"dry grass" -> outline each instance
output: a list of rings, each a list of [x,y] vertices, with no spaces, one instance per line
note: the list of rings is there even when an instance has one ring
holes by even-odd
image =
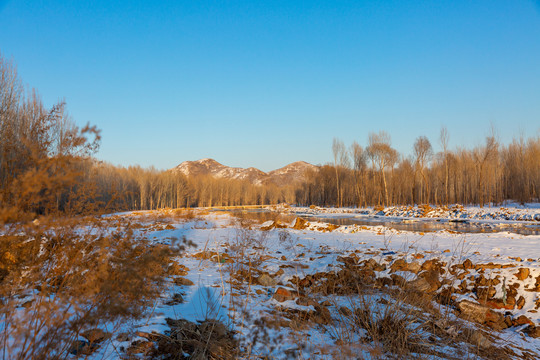
[[[167,268],[171,258],[179,253],[180,247],[149,244],[147,240],[135,236],[129,227],[119,227],[111,231],[109,222],[93,221],[89,219],[66,218],[42,219],[38,222],[22,225],[12,225],[0,237],[1,278],[0,295],[1,302],[0,317],[4,331],[0,335],[0,347],[4,358],[30,359],[64,357],[80,334],[89,329],[101,328],[111,331],[127,320],[140,317],[159,296],[164,284]]]
[[[221,322],[213,319],[206,319],[198,323],[191,322],[183,319],[178,320],[170,319],[166,319],[167,323],[170,328],[164,335],[154,335],[157,348],[151,352],[150,356],[154,358],[159,358],[165,360],[182,360],[186,359],[203,360],[207,359],[218,360],[231,360],[237,358],[237,342],[234,337],[234,333]]]

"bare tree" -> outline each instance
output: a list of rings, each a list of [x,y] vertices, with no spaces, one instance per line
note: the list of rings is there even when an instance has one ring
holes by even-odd
[[[379,133],[370,133],[369,138],[369,144],[366,150],[368,155],[377,166],[382,178],[384,189],[385,206],[389,204],[387,184],[385,172],[386,168],[394,165],[398,158],[398,154],[396,150],[391,147],[391,142],[389,134],[384,131],[380,131]]]
[[[486,137],[486,141],[484,146],[477,147],[473,151],[473,158],[477,175],[477,187],[476,192],[477,200],[480,206],[483,206],[485,202],[485,188],[484,190],[486,174],[486,169],[492,161],[496,160],[497,155],[498,151],[498,143],[495,136],[494,130],[492,128],[492,133]]]
[[[416,140],[414,144],[415,165],[417,169],[420,173],[422,177],[423,181],[423,188],[421,192],[421,200],[423,203],[424,199],[429,205],[429,187],[424,170],[427,164],[431,159],[433,153],[431,144],[428,139],[424,136],[419,136]]]
[[[444,183],[445,189],[445,202],[448,206],[449,201],[448,184],[449,180],[448,163],[448,150],[449,134],[447,129],[444,125],[441,128],[439,139],[441,146],[443,150],[443,155],[445,171],[445,179]]]
[[[17,75],[16,69],[12,62],[4,59],[0,53],[0,188],[0,206],[2,201],[2,197],[6,198],[5,190],[7,186],[15,176],[14,164],[17,160],[15,150],[19,148],[18,139],[19,141],[18,130],[20,127],[18,123],[18,111],[22,98],[23,87],[20,80]]]
[[[340,185],[340,178],[339,174],[341,169],[345,167],[348,167],[349,161],[348,155],[344,143],[340,140],[334,137],[332,147],[334,162],[335,172],[336,178],[337,204],[338,207],[341,207],[343,202],[343,193],[342,188]]]
[[[350,152],[352,156],[353,162],[355,185],[357,195],[358,199],[358,206],[361,206],[362,202],[363,202],[365,206],[365,195],[364,190],[365,186],[364,182],[364,178],[366,166],[366,162],[367,154],[362,147],[355,141],[351,146]]]

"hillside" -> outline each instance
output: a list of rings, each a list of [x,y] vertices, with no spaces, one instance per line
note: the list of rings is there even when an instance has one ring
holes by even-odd
[[[187,176],[211,175],[217,178],[247,180],[254,184],[259,185],[272,183],[279,186],[303,180],[307,170],[316,170],[318,167],[303,161],[294,162],[283,167],[266,173],[256,168],[252,167],[247,168],[231,167],[222,164],[213,159],[208,158],[195,161],[185,161],[180,164],[171,170],[175,172],[180,172]]]

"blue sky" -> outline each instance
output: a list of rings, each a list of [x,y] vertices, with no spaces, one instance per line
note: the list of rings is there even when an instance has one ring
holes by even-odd
[[[103,141],[97,157],[115,164],[153,166],[163,170],[183,161],[211,157],[227,165],[271,170],[300,159],[316,164],[330,162],[332,138],[339,137],[348,145],[355,140],[365,146],[370,132],[385,130],[391,135],[393,146],[402,153],[410,155],[415,138],[425,134],[439,151],[438,136],[442,124],[449,129],[451,147],[471,147],[483,141],[493,123],[502,143],[520,135],[540,135],[540,1],[438,1],[192,1],[0,1],[0,50],[5,57],[13,59],[24,82],[38,89],[48,106],[65,97],[70,114],[80,126],[90,122],[102,129]]]

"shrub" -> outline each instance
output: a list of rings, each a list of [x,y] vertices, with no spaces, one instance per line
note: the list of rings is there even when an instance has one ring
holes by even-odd
[[[177,254],[178,247],[156,246],[143,239],[136,237],[126,224],[114,224],[96,219],[68,218],[48,219],[23,225],[11,225],[0,237],[0,301],[3,305],[0,309],[0,340],[4,357],[23,359],[52,358],[65,355],[83,331],[101,327],[114,329],[127,320],[140,317],[151,302],[158,297],[164,283],[168,263],[171,257]],[[117,225],[116,230],[110,230],[110,225]]]

